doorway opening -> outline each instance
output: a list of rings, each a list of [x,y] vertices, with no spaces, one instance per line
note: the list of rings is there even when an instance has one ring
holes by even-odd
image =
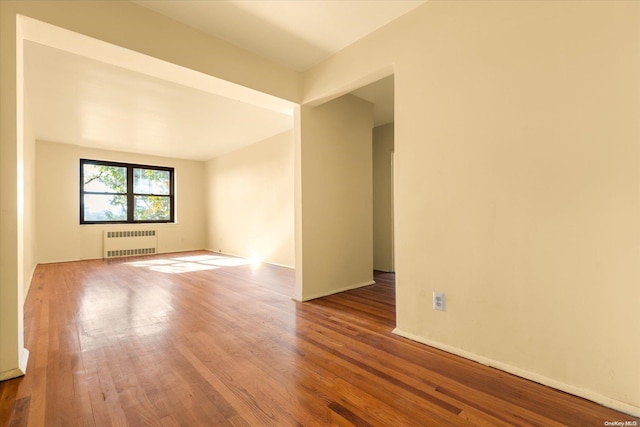
[[[373,103],[374,107],[374,127],[372,131],[372,154],[373,170],[372,191],[373,195],[372,206],[373,228],[373,278],[376,283],[391,286],[395,289],[394,198],[395,129],[394,124],[394,74],[351,92],[352,94]]]

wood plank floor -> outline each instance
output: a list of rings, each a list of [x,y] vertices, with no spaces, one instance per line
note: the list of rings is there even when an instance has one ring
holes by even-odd
[[[375,285],[305,303],[293,302],[294,271],[265,264],[256,266],[205,251],[104,261],[98,260],[37,266],[25,308],[26,347],[31,351],[26,377],[0,383],[0,416],[2,426],[126,426],[287,426],[291,425],[390,426],[603,426],[605,421],[638,420],[584,400],[390,334],[394,326],[394,275],[377,273]]]

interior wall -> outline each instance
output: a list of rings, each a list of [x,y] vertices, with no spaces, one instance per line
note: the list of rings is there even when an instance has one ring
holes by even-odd
[[[24,163],[24,142],[22,48],[15,16],[7,12],[7,4],[0,1],[0,90],[0,168],[0,380],[22,375],[26,369],[28,352],[24,347],[24,318],[23,313],[24,291],[24,206],[23,202],[24,188],[23,171],[30,167]]]
[[[373,269],[381,271],[390,272],[394,270],[393,263],[393,199],[392,154],[394,150],[394,124],[390,123],[373,128],[373,249]]]
[[[230,153],[215,158],[206,163],[207,205],[207,224],[208,234],[207,247],[214,251],[250,258],[258,258],[266,262],[291,267],[295,265],[294,230],[294,160],[293,131],[288,131]]]
[[[372,147],[373,105],[352,95],[346,95],[317,107],[303,107],[300,111],[300,139],[301,173],[300,180],[302,198],[300,215],[301,225],[301,259],[296,259],[296,268],[302,267],[302,301],[373,283],[372,179]]]
[[[204,162],[159,157],[80,147],[74,145],[37,141],[36,150],[36,202],[38,207],[36,216],[37,228],[37,262],[44,263],[103,258],[103,229],[158,229],[158,252],[165,253],[201,249],[205,248],[205,237],[203,231],[205,227],[204,178]],[[175,175],[175,206],[176,224],[79,224],[79,162],[81,158],[173,167]]]
[[[305,99],[310,102],[351,88],[353,82],[392,63],[395,67],[395,182],[397,333],[640,416],[640,316],[636,315],[640,292],[640,127],[640,2],[518,2],[428,2],[334,56],[305,74]],[[431,309],[433,291],[445,292],[446,310],[442,313]]]
[[[23,276],[24,300],[26,300],[34,271],[37,264],[36,249],[36,214],[37,210],[36,203],[36,168],[29,167],[24,169],[24,195],[23,250]],[[36,139],[33,130],[33,123],[27,107],[25,108],[24,123],[24,165],[35,165]]]

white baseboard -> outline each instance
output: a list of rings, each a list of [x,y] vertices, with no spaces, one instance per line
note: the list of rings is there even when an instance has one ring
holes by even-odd
[[[19,365],[19,369],[24,373],[26,373],[27,369],[28,362],[29,356],[29,350],[25,348],[23,348],[20,355]]]
[[[32,268],[30,272],[25,276],[23,284],[24,283],[28,283],[28,285],[26,289],[26,292],[23,292],[23,300],[26,301],[29,292],[30,292],[34,274],[36,268],[38,264],[36,263],[35,263]]]
[[[221,255],[228,256],[245,259],[251,259],[244,256],[236,254],[225,252],[221,252],[217,250],[210,249],[206,248],[208,249],[204,249],[204,250],[217,254]],[[295,266],[288,265],[282,264],[277,263],[264,260],[262,260],[259,262],[267,264],[286,268],[291,269],[295,269]]]
[[[318,293],[306,297],[301,301],[307,301],[323,297],[346,291],[351,290],[370,285],[375,284],[375,281],[371,280],[371,281],[362,282],[357,284],[351,285],[336,289]]]
[[[276,266],[285,268],[295,270],[295,266],[287,265],[273,262],[265,261],[260,261],[263,263]]]
[[[18,367],[4,372],[0,372],[0,381],[3,381],[15,378],[17,378],[26,374],[26,370],[28,362],[29,355],[29,351],[25,348],[23,348],[20,354],[19,363]]]
[[[445,344],[418,336],[395,328],[392,333],[412,340],[444,351],[512,374],[553,388],[594,402],[599,404],[630,415],[640,417],[640,407],[616,400],[592,391],[561,382],[514,366],[482,356]]]

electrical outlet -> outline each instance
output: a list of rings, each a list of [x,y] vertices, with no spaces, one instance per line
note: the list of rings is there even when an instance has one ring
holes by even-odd
[[[443,292],[435,292],[434,290],[433,295],[433,308],[434,310],[443,311],[445,310],[445,296]]]

